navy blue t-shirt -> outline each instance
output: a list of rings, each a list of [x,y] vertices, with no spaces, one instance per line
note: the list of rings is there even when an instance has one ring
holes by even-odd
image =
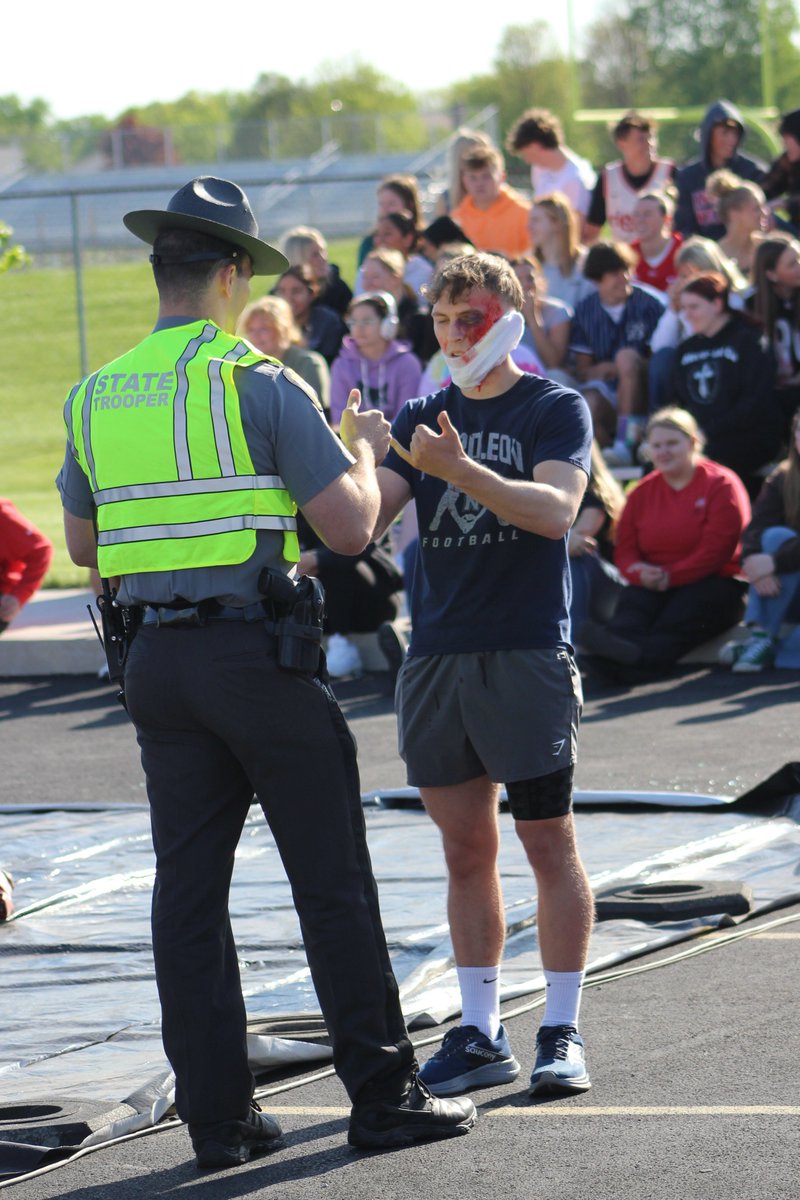
[[[417,507],[419,542],[409,602],[413,629],[409,654],[424,655],[504,649],[547,648],[568,645],[570,583],[566,538],[554,540],[514,527],[445,481],[418,472],[391,450],[383,464],[408,480]],[[509,391],[493,399],[468,399],[454,384],[430,397],[408,401],[393,423],[393,436],[407,448],[417,424],[423,423],[439,433],[438,414],[445,409],[468,455],[505,478],[531,481],[535,466],[549,460],[568,462],[590,474],[592,427],[588,408],[582,396],[541,377],[525,374]]]

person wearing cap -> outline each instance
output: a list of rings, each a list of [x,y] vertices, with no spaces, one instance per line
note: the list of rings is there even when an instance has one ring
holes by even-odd
[[[254,1083],[246,1054],[246,1016],[227,903],[235,851],[254,793],[265,812],[291,884],[309,966],[332,1041],[334,1063],[352,1101],[348,1140],[355,1145],[379,1148],[468,1132],[476,1117],[469,1100],[442,1104],[417,1082],[415,1056],[406,1032],[384,937],[365,836],[353,739],[327,685],[324,669],[292,671],[277,662],[277,611],[264,605],[263,571],[293,597],[292,577],[299,556],[295,515],[298,506],[331,549],[355,555],[368,543],[380,504],[374,469],[388,448],[388,424],[378,409],[361,413],[355,392],[342,421],[342,441],[330,431],[307,384],[232,333],[249,297],[251,275],[276,275],[286,268],[285,257],[261,239],[247,196],[232,182],[204,176],[183,186],[164,209],[129,212],[123,220],[130,231],[149,245],[160,306],[155,330],[137,346],[75,385],[66,401],[67,450],[59,479],[69,554],[116,584],[121,605],[140,605],[144,616],[125,665],[125,692],[147,779],[156,863],[152,921],[154,957],[165,1049],[176,1073],[176,1110],[187,1123],[199,1167],[233,1166],[279,1144],[281,1126],[252,1102]]]
[[[685,238],[692,235],[698,235],[718,241],[725,235],[725,226],[719,218],[714,200],[706,188],[706,179],[714,172],[724,167],[740,178],[760,183],[764,175],[764,164],[759,160],[749,158],[738,152],[745,136],[745,126],[738,108],[729,101],[722,99],[710,104],[696,134],[701,144],[701,155],[678,170],[675,182],[679,194],[673,227]]]
[[[784,151],[770,166],[766,176],[762,181],[762,187],[771,208],[784,207],[787,211],[792,230],[796,234],[800,232],[800,108],[783,114],[778,130],[784,144]]]

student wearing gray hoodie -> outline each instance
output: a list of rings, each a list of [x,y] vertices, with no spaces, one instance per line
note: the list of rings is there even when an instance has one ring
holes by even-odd
[[[727,100],[721,99],[709,105],[699,129],[701,155],[680,169],[676,178],[678,202],[673,224],[675,229],[684,236],[700,235],[717,241],[725,235],[725,228],[718,216],[714,199],[706,190],[706,181],[709,175],[723,166],[742,179],[760,182],[765,174],[765,165],[758,160],[748,158],[737,152],[746,134],[743,119],[737,107]]]

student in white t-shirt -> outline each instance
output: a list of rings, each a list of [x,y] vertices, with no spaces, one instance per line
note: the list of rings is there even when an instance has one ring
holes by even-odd
[[[554,115],[544,109],[530,109],[523,113],[509,132],[506,142],[507,149],[531,166],[531,178],[534,197],[558,191],[565,194],[583,222],[588,212],[591,194],[596,182],[596,174],[590,163],[576,154],[564,144],[561,124]]]

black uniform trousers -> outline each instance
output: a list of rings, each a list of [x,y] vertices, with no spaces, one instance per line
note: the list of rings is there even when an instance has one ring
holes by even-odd
[[[334,1064],[352,1100],[399,1099],[416,1064],[405,1028],[379,913],[377,891],[368,854],[353,738],[332,695],[317,679],[280,670],[274,658],[275,640],[260,623],[210,621],[206,626],[183,628],[142,627],[133,643],[126,670],[126,701],[137,731],[149,797],[156,866],[152,914],[153,947],[165,1050],[177,1077],[176,1102],[180,1117],[193,1125],[243,1117],[247,1113],[254,1086],[246,1054],[246,1016],[228,910],[229,888],[237,844],[255,792],[265,813],[290,882],[314,985],[333,1044]]]

